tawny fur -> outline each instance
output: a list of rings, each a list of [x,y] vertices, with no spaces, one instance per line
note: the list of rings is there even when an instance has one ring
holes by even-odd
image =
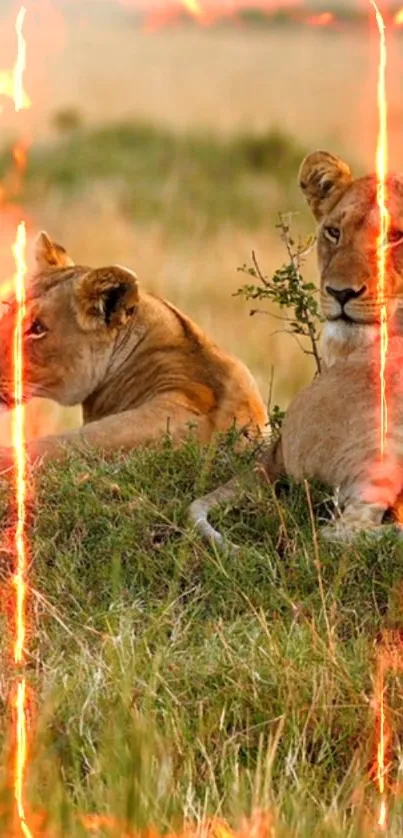
[[[140,289],[135,274],[122,267],[92,269],[74,265],[64,248],[53,243],[45,233],[39,236],[36,250],[37,268],[29,285],[24,330],[24,391],[27,399],[36,396],[55,400],[62,405],[82,404],[84,424],[78,431],[35,440],[28,446],[31,459],[61,456],[67,448],[85,449],[89,445],[107,452],[120,449],[127,450],[157,442],[168,431],[175,442],[185,438],[191,424],[200,442],[208,442],[214,434],[234,426],[244,430],[246,438],[263,432],[267,419],[265,407],[251,374],[241,362],[223,351],[189,318],[165,300],[146,293]],[[10,300],[11,306],[0,322],[0,400],[12,407],[13,393],[11,348],[16,305]],[[0,466],[7,464],[10,454],[6,449],[0,449]]]
[[[389,344],[387,368],[387,390],[389,418],[385,457],[380,457],[380,310],[377,268],[377,241],[379,226],[375,176],[371,175],[355,180],[347,164],[327,152],[314,152],[305,159],[300,170],[300,185],[318,223],[317,253],[319,266],[321,307],[326,319],[323,334],[324,372],[293,400],[286,414],[280,441],[266,451],[260,464],[269,480],[274,480],[283,473],[299,480],[317,478],[339,492],[339,502],[344,510],[341,519],[325,529],[329,538],[351,539],[358,531],[378,529],[387,508],[399,506],[398,497],[403,485],[403,373],[402,303],[403,299],[403,177],[389,176],[387,188],[390,230],[387,246],[387,283],[385,299],[388,315]],[[237,480],[195,502],[190,511],[190,516],[202,535],[220,546],[223,538],[208,525],[207,514],[215,505],[235,499],[241,489]],[[344,303],[336,296],[343,291],[352,292]]]

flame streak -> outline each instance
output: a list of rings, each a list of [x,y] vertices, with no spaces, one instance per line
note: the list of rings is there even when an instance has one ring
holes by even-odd
[[[16,744],[14,779],[14,795],[20,830],[26,838],[32,838],[32,834],[27,824],[24,803],[24,784],[27,754],[26,681],[20,670],[24,663],[24,649],[26,632],[25,615],[27,589],[25,580],[26,572],[26,546],[25,535],[26,513],[26,465],[23,393],[24,365],[23,350],[23,326],[25,314],[25,278],[27,269],[25,260],[26,240],[25,222],[21,221],[18,226],[13,252],[15,264],[14,287],[17,309],[13,340],[14,399],[15,405],[12,420],[12,436],[15,470],[16,522],[14,538],[16,558],[16,568],[13,578],[15,589],[15,627],[14,662],[19,671],[17,679],[15,702],[16,724],[15,740]],[[26,43],[22,32],[26,11],[22,6],[16,20],[17,54],[13,77],[13,98],[16,113],[28,105],[23,85],[23,78],[26,65]],[[21,152],[22,146],[17,146],[15,150],[15,163],[20,175],[24,168],[26,158]]]
[[[388,329],[386,300],[385,296],[387,273],[387,248],[390,217],[387,208],[387,180],[388,157],[387,122],[386,75],[387,57],[385,27],[383,18],[374,0],[370,0],[375,12],[380,38],[380,50],[377,94],[379,118],[379,127],[376,156],[377,192],[377,200],[379,211],[379,233],[377,239],[377,265],[378,277],[377,294],[380,311],[380,444],[381,457],[385,451],[388,422],[388,413],[386,383],[386,366],[388,346]]]
[[[388,265],[387,252],[390,218],[387,207],[387,196],[388,145],[387,128],[386,72],[387,60],[386,37],[384,20],[374,0],[370,0],[375,12],[380,44],[377,98],[379,118],[379,125],[376,155],[377,201],[379,212],[379,231],[376,244],[377,250],[377,299],[380,310],[380,365],[379,369],[380,385],[380,450],[382,458],[385,452],[388,423],[388,412],[386,378],[386,369],[388,345],[388,330],[386,296],[387,269]],[[385,796],[385,751],[386,743],[384,693],[384,680],[382,671],[379,690],[379,711],[380,715],[379,738],[377,750],[377,780],[379,792],[381,798],[378,825],[383,828],[387,821],[387,808]]]
[[[21,6],[16,22],[15,30],[16,30],[18,50],[16,62],[12,71],[0,71],[0,96],[4,96],[13,100],[15,109],[18,112],[25,108],[29,108],[31,104],[30,100],[24,89],[23,82],[23,77],[26,64],[26,44],[22,31],[26,13],[26,9]],[[0,105],[0,113],[2,108]]]
[[[26,494],[26,459],[24,443],[23,366],[23,357],[22,342],[25,311],[25,284],[26,266],[25,261],[26,231],[24,221],[18,227],[16,241],[13,247],[16,269],[14,280],[17,309],[13,346],[14,390],[15,409],[13,414],[12,431],[15,466],[15,475],[17,510],[17,521],[15,531],[15,544],[17,565],[14,580],[16,591],[16,622],[14,652],[14,660],[17,667],[22,665],[26,631],[25,622],[26,586],[25,578],[26,570],[26,553],[25,532],[26,512],[25,508]],[[17,685],[16,706],[16,747],[14,793],[21,829],[26,838],[31,838],[31,833],[26,823],[23,796],[24,777],[26,762],[26,685],[24,677],[19,677]]]
[[[26,65],[26,43],[22,31],[26,13],[26,9],[22,6],[17,17],[16,25],[17,43],[18,47],[17,54],[17,58],[14,70],[14,100],[15,110],[18,112],[24,108],[26,100],[23,85],[23,78]]]
[[[379,118],[379,129],[376,155],[377,199],[379,214],[379,233],[377,239],[377,265],[378,277],[377,294],[380,311],[380,447],[382,457],[385,451],[388,422],[388,412],[386,382],[386,368],[388,345],[388,334],[387,311],[385,297],[387,274],[387,249],[390,218],[387,208],[387,187],[386,183],[388,164],[387,122],[386,71],[387,59],[385,25],[383,18],[374,0],[370,0],[375,12],[380,39],[380,49],[377,94]],[[384,685],[382,676],[379,694],[379,706],[380,718],[379,741],[377,749],[377,780],[379,792],[381,797],[378,821],[378,825],[382,828],[386,826],[387,818],[387,808],[385,796],[385,726]]]
[[[385,710],[384,699],[385,689],[383,676],[383,672],[380,678],[379,693],[379,720],[380,724],[379,731],[379,740],[377,750],[377,780],[379,792],[381,797],[378,821],[378,825],[383,828],[386,824],[387,818],[387,809],[385,797],[385,747],[386,741],[385,718]]]
[[[15,578],[15,582],[17,590],[16,636],[14,648],[14,659],[16,664],[22,663],[25,636],[24,607],[26,588],[24,578],[26,561],[25,550],[25,499],[26,495],[25,476],[26,469],[24,443],[24,407],[22,402],[23,396],[23,361],[22,342],[23,322],[25,314],[25,293],[24,280],[26,272],[26,268],[24,256],[26,243],[25,223],[21,222],[18,228],[16,241],[13,247],[13,252],[16,265],[16,271],[14,280],[17,309],[13,348],[14,388],[14,398],[16,406],[14,412],[12,429],[16,476],[17,522],[15,533],[15,543],[17,559],[17,572]]]

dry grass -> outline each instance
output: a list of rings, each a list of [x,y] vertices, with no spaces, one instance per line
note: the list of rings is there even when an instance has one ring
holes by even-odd
[[[81,815],[95,813],[127,826],[127,836],[182,835],[182,822],[200,824],[216,816],[245,838],[253,835],[252,825],[240,827],[243,820],[262,810],[273,817],[257,829],[256,838],[369,838],[379,804],[374,771],[377,735],[376,672],[378,655],[384,652],[374,640],[386,629],[400,658],[402,621],[401,546],[390,538],[344,547],[328,545],[314,538],[305,488],[283,485],[276,498],[269,487],[255,486],[236,510],[219,510],[214,523],[242,549],[236,557],[207,550],[187,527],[186,514],[190,499],[250,464],[251,452],[234,453],[234,435],[216,447],[213,465],[210,451],[198,447],[190,437],[179,451],[166,442],[156,451],[144,450],[106,462],[97,455],[71,459],[37,476],[34,517],[30,531],[30,572],[27,673],[30,689],[29,765],[26,796],[29,813],[46,811],[46,830],[33,829],[34,836],[85,838]],[[390,670],[387,684],[387,786],[390,815],[388,838],[402,835],[402,808],[398,793],[402,780],[401,741],[403,728],[401,671]],[[5,709],[12,676],[9,629],[2,618],[0,702]],[[7,794],[4,754],[0,767],[0,835],[7,835]],[[5,604],[9,602],[7,539],[3,531],[3,568],[0,577]],[[309,501],[318,516],[326,512],[325,494],[312,487]],[[0,514],[6,521],[11,489],[0,483]],[[0,718],[0,750],[10,731],[7,713]],[[126,834],[120,827],[95,831],[98,838]],[[217,826],[205,838],[234,838]]]
[[[106,122],[129,118],[141,118],[179,130],[199,128],[230,134],[245,130],[260,131],[274,125],[314,146],[325,144],[354,158],[363,166],[371,166],[374,158],[377,119],[375,89],[378,43],[374,30],[353,30],[342,33],[330,31],[279,29],[262,31],[245,27],[213,31],[178,29],[148,33],[133,25],[122,26],[118,21],[106,24],[94,17],[79,24],[64,21],[64,36],[51,58],[43,31],[31,33],[27,87],[34,103],[32,110],[24,115],[24,124],[29,124],[34,136],[49,133],[49,116],[58,108],[72,105],[80,110],[88,121]],[[402,64],[402,36],[395,33],[390,43],[389,102],[389,134],[392,166],[399,167],[403,161],[400,137]],[[3,132],[17,123],[10,112],[2,120]],[[9,26],[0,43],[10,53]]]
[[[240,464],[233,454],[217,451],[212,475],[207,455],[189,442],[182,451],[134,452],[133,457],[107,464],[100,459],[73,461],[61,469],[49,468],[39,483],[31,538],[29,672],[38,708],[30,738],[29,799],[35,809],[46,809],[57,834],[83,836],[79,816],[84,812],[111,813],[133,831],[151,823],[162,830],[180,817],[197,821],[215,814],[236,825],[259,808],[270,813],[266,824],[243,821],[241,836],[312,838],[376,835],[374,812],[379,804],[373,773],[375,634],[386,625],[401,626],[401,547],[389,543],[345,550],[321,546],[321,569],[327,599],[319,598],[318,569],[305,494],[285,487],[279,501],[258,487],[242,508],[219,516],[219,525],[243,547],[240,561],[211,554],[186,531],[186,509],[191,499],[229,476]],[[110,122],[123,117],[143,117],[178,130],[204,128],[227,134],[279,125],[312,146],[325,145],[370,167],[375,144],[374,81],[376,46],[361,35],[245,31],[144,33],[114,24],[94,27],[94,20],[66,33],[65,49],[43,68],[50,40],[45,28],[39,41],[30,40],[30,92],[36,105],[27,119],[34,136],[51,134],[50,115],[62,106],[76,106],[88,121]],[[77,260],[91,264],[122,262],[136,269],[145,288],[163,294],[196,318],[222,345],[246,360],[267,397],[272,363],[275,367],[274,399],[284,404],[311,374],[291,338],[271,334],[278,324],[264,317],[250,320],[244,302],[231,296],[243,280],[235,271],[255,248],[264,271],[271,273],[284,258],[270,218],[251,233],[232,220],[207,237],[204,224],[187,237],[169,236],[161,218],[143,226],[124,217],[112,189],[98,183],[72,201],[52,191],[32,209],[33,229],[44,227],[67,246]],[[45,403],[28,408],[28,436],[58,430],[79,421],[77,410],[67,414]],[[388,709],[394,721],[388,782],[401,783],[401,680],[398,676]],[[390,103],[392,162],[400,164],[399,131],[401,104],[394,88]],[[10,680],[10,638],[3,622],[1,702],[5,710]],[[0,229],[1,273],[8,276],[13,229]],[[401,806],[398,799],[392,808],[388,835],[402,835]],[[0,768],[0,831],[6,834],[2,820],[6,762]],[[210,838],[228,838],[233,834],[217,823]],[[4,113],[4,136],[16,127],[14,116]],[[0,493],[3,519],[7,521],[8,489]],[[273,210],[301,208],[281,205],[281,195],[273,193]],[[7,599],[9,570],[3,563],[2,588]],[[1,425],[2,444],[9,442],[8,418]],[[9,717],[3,712],[0,734],[7,736]],[[400,82],[400,63],[393,64],[396,89]],[[324,496],[314,495],[314,508],[320,513]],[[106,825],[92,834],[109,835]],[[306,275],[315,273],[312,259]]]
[[[363,32],[340,33],[293,30],[260,31],[246,28],[207,32],[194,29],[178,29],[149,34],[133,26],[123,27],[117,17],[108,22],[82,17],[79,22],[52,20],[55,50],[49,60],[45,33],[29,26],[29,71],[27,85],[35,106],[22,119],[32,138],[51,134],[51,115],[58,109],[73,105],[87,122],[106,122],[128,117],[143,118],[181,130],[198,128],[231,135],[239,131],[260,131],[277,125],[310,146],[327,146],[366,167],[372,165],[376,133],[375,80],[377,43]],[[270,274],[284,257],[270,220],[253,234],[230,222],[207,240],[202,220],[199,231],[186,238],[169,239],[161,221],[140,228],[122,215],[112,193],[98,185],[73,204],[51,195],[34,209],[34,222],[62,240],[78,260],[94,264],[117,261],[135,267],[145,287],[164,295],[188,312],[226,348],[242,357],[250,366],[267,397],[272,363],[276,366],[273,399],[284,405],[311,374],[292,339],[275,334],[279,324],[264,317],[250,321],[244,303],[231,297],[239,284],[236,268],[248,260],[254,247],[265,270]],[[401,164],[400,121],[401,46],[398,40],[393,46],[389,110],[391,162]],[[51,431],[79,422],[78,411],[67,414],[47,405],[39,411],[35,404],[29,411],[29,435]],[[22,125],[8,108],[2,116],[4,135]],[[292,207],[282,204],[281,195],[273,191],[273,210],[302,209],[302,201]],[[9,441],[8,423],[1,422],[2,439]],[[308,267],[310,277],[314,275],[313,259]]]

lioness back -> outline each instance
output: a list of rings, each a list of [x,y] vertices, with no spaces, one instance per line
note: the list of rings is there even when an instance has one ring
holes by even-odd
[[[170,303],[152,295],[143,295],[144,307],[156,305],[165,309],[164,330],[161,340],[164,345],[176,346],[178,351],[176,358],[168,359],[170,385],[175,386],[174,381],[175,376],[178,387],[189,400],[189,403],[205,414],[210,414],[216,430],[225,430],[235,422],[240,427],[248,426],[262,432],[267,421],[267,412],[255,381],[247,367],[238,359],[224,351],[204,333],[202,329],[186,315]]]
[[[106,450],[127,449],[155,442],[168,430],[175,442],[183,439],[192,424],[200,441],[207,442],[216,431],[224,431],[235,425],[251,434],[261,434],[266,422],[266,409],[251,374],[241,362],[221,349],[188,317],[168,302],[141,290],[136,277],[130,270],[117,266],[95,269],[75,265],[62,247],[53,243],[45,233],[40,235],[37,246],[37,269],[31,279],[27,292],[24,332],[24,382],[26,398],[45,397],[67,406],[82,404],[84,427],[79,431],[56,438],[34,441],[31,453],[42,456],[60,449],[60,443],[91,444]],[[9,310],[0,321],[0,400],[8,406],[13,406],[12,340],[15,318],[15,303],[11,299]]]

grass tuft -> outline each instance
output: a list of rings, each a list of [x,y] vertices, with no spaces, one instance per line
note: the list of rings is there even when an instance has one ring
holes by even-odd
[[[318,564],[305,489],[285,483],[275,496],[271,488],[257,485],[234,510],[221,510],[215,521],[242,549],[239,555],[217,555],[202,544],[187,527],[186,509],[197,492],[208,490],[237,471],[251,468],[252,451],[237,453],[234,433],[212,450],[199,448],[191,437],[177,450],[167,440],[156,450],[143,450],[107,461],[96,455],[70,458],[65,466],[50,465],[38,480],[30,537],[31,548],[28,676],[32,695],[32,740],[30,744],[29,796],[32,809],[46,814],[48,834],[85,835],[82,814],[110,815],[134,831],[153,826],[162,832],[217,815],[237,827],[243,818],[261,810],[271,813],[276,836],[366,835],[376,799],[373,771],[375,749],[374,686],[377,635],[386,629],[402,630],[401,548],[389,538],[378,544],[345,549],[319,543]],[[388,692],[393,724],[389,774],[399,782],[399,737],[403,734],[398,674]],[[323,489],[313,486],[311,499],[317,520],[328,506]],[[10,664],[3,666],[4,692],[8,692],[12,675]],[[9,637],[4,626],[3,661],[9,660]],[[9,489],[4,485],[1,503],[6,512]],[[7,750],[7,723],[3,717],[2,736]],[[391,823],[401,823],[398,802]]]

